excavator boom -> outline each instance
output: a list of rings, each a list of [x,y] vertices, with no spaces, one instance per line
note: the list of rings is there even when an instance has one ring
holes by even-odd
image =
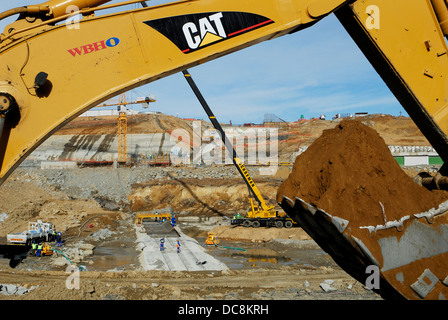
[[[98,16],[94,13],[107,8],[141,2],[133,0],[106,6],[106,0],[51,0],[42,4],[8,10],[0,15],[0,19],[19,13],[18,19],[6,27],[0,39],[0,184],[36,148],[54,132],[85,111],[114,96],[126,91],[258,43],[295,32],[311,26],[329,14],[334,13],[413,120],[444,161],[448,163],[448,50],[445,38],[448,33],[448,8],[445,0],[261,0],[257,1],[223,0],[185,0]],[[361,282],[370,263],[381,271],[381,292],[385,297],[419,299],[435,297],[448,299],[448,274],[435,272],[433,266],[448,264],[446,213],[442,206],[437,211],[412,215],[402,227],[379,226],[381,232],[370,234],[352,227],[351,223],[300,200],[293,202],[283,198],[282,206],[346,271]],[[73,21],[72,13],[80,13],[83,18],[79,21]],[[448,168],[443,166],[439,174],[446,175]],[[377,248],[374,255],[370,249]]]
[[[41,143],[57,130],[85,111],[118,94],[265,40],[271,39],[310,25],[341,5],[344,1],[324,1],[328,10],[312,4],[316,1],[263,1],[256,4],[234,0],[223,1],[205,0],[185,0],[157,6],[125,11],[97,17],[87,14],[79,22],[67,21],[63,23],[59,20],[62,16],[43,21],[29,18],[26,14],[7,27],[0,40],[0,109],[8,109],[5,125],[0,140],[0,182],[4,181],[11,171]],[[63,2],[51,1],[47,5],[60,11],[59,4]],[[102,1],[97,1],[86,4],[94,5]],[[74,0],[69,3],[80,3],[84,2]]]

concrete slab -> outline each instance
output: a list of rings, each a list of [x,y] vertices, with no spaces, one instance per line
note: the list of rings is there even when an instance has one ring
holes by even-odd
[[[184,234],[179,227],[175,227],[178,236],[170,234],[166,235],[164,250],[160,250],[160,233],[149,235],[144,227],[136,226],[137,247],[141,252],[139,256],[140,267],[144,270],[188,271],[220,271],[229,270],[226,265],[206,252],[205,248],[194,239]],[[177,250],[177,243],[178,239],[180,243],[180,250],[178,254]]]

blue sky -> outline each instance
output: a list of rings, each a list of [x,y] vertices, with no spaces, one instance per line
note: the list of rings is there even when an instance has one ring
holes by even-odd
[[[193,78],[220,122],[239,124],[247,122],[262,123],[265,113],[272,113],[287,121],[296,121],[302,115],[306,118],[318,117],[321,113],[331,118],[336,113],[351,113],[362,112],[398,115],[408,115],[335,17],[332,14],[310,28],[296,33],[262,43],[190,69]],[[206,119],[206,115],[181,73],[165,78],[133,90],[127,94],[128,100],[134,100],[138,97],[152,94],[158,101],[149,105],[151,110],[186,118]],[[0,4],[0,12],[11,8],[45,2],[33,0],[20,0],[8,1],[2,0]],[[0,21],[0,29],[3,30],[6,24],[12,22],[15,18]],[[148,5],[160,4],[167,1],[147,1]],[[125,8],[137,8],[136,4]],[[134,109],[142,109],[135,104]],[[110,3],[120,2],[116,0]]]

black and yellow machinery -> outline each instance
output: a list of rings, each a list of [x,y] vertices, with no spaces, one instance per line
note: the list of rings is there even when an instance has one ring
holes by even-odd
[[[106,0],[51,0],[43,3],[10,9],[0,14],[0,20],[17,15],[17,20],[9,24],[0,35],[0,184],[4,181],[27,156],[56,131],[81,114],[104,101],[129,90],[267,40],[291,34],[312,26],[330,14],[335,15],[444,162],[448,163],[448,46],[445,38],[448,34],[448,8],[445,0],[269,0],[249,1],[183,0],[151,6],[140,0],[132,0],[111,4]],[[292,209],[282,202],[281,206],[348,273],[364,284],[367,270],[373,265],[380,274],[380,286],[373,289],[387,298],[428,299],[448,299],[448,275],[445,268],[436,267],[448,265],[448,251],[446,209],[414,215],[400,228],[385,226],[374,233],[363,229],[354,234],[349,221],[343,221],[334,213],[321,212],[309,206],[302,211],[295,205]],[[105,10],[143,2],[143,7],[100,15]],[[448,172],[444,164],[436,178],[442,182]],[[432,182],[424,177],[424,185],[434,185],[444,189],[447,184]],[[264,203],[261,207],[264,214],[273,215],[273,208]],[[248,171],[235,156],[235,164],[244,175]],[[21,258],[21,252],[8,252],[6,256]],[[253,195],[259,203],[262,198],[256,190]],[[252,183],[248,175],[245,183]],[[74,15],[82,18],[73,20]]]
[[[242,177],[249,190],[250,206],[244,216],[239,218],[234,217],[232,220],[232,225],[242,225],[246,227],[256,227],[264,226],[268,227],[275,226],[279,228],[284,227],[291,227],[296,223],[284,213],[280,213],[276,210],[274,205],[268,205],[264,199],[246,167],[243,162],[238,156],[231,142],[226,135],[220,124],[201,93],[188,70],[184,70],[183,73],[187,81],[206,113],[209,119],[219,134],[230,155],[235,166]],[[253,203],[255,198],[257,203]]]

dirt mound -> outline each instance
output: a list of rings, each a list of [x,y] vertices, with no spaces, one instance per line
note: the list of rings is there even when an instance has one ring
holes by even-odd
[[[0,223],[0,237],[6,237],[7,233],[20,232],[27,230],[29,221],[34,221],[41,220],[45,222],[52,222],[60,231],[65,232],[68,228],[78,227],[87,216],[100,213],[105,212],[95,200],[91,199],[78,199],[71,197],[60,191],[52,191],[48,189],[40,187],[31,181],[35,177],[30,175],[24,175],[20,176],[18,172],[8,179],[0,188],[1,192],[0,197],[0,213],[6,213],[7,217],[4,221]]]
[[[411,178],[403,171],[393,157],[384,141],[376,131],[356,120],[344,120],[334,128],[326,130],[306,151],[297,157],[290,175],[281,185],[277,194],[277,201],[281,203],[283,195],[292,199],[296,196],[330,213],[348,220],[353,226],[383,224],[387,221],[395,220],[407,215],[425,211],[438,205],[448,199],[448,193],[441,191],[432,192],[415,184]]]
[[[221,226],[217,226],[210,231],[217,234],[220,239],[240,241],[263,242],[267,242],[276,239],[306,240],[310,240],[311,239],[305,232],[302,228],[294,228],[288,229],[284,228],[280,229],[276,228],[262,228],[258,229],[241,227],[241,226],[236,227],[225,225]]]

